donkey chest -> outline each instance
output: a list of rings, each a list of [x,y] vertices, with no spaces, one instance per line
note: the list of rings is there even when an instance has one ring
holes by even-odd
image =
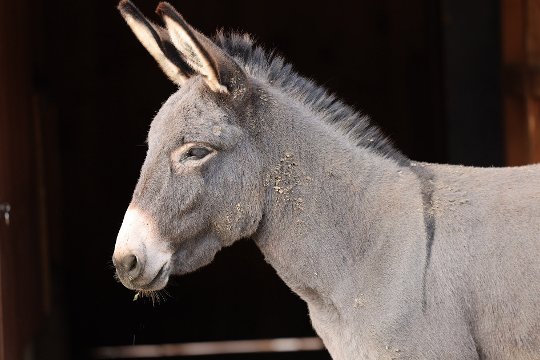
[[[358,316],[353,313],[345,311],[322,309],[310,306],[310,315],[313,327],[321,338],[334,360],[362,360],[381,359],[385,360],[400,359],[405,360],[434,359],[438,358],[468,360],[477,358],[473,347],[468,341],[463,333],[450,333],[440,330],[441,326],[433,326],[422,320],[412,320],[408,325],[403,322],[395,322],[390,324],[382,317],[377,316],[375,311],[369,311],[373,316]]]
[[[328,326],[327,324],[321,324],[313,319],[313,326],[323,341],[327,349],[334,360],[377,360],[382,359],[386,360],[399,359],[405,359],[406,357],[401,356],[400,349],[382,345],[382,341],[377,341],[368,336],[361,335],[355,332],[353,328],[349,327]]]
[[[400,348],[388,346],[389,342],[385,342],[384,338],[377,336],[371,331],[355,320],[341,316],[337,312],[317,309],[310,307],[310,317],[314,328],[323,341],[326,347],[334,360],[345,360],[398,359],[403,358]]]

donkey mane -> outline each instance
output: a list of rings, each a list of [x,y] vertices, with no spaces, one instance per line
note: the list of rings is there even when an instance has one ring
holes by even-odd
[[[401,165],[409,164],[409,159],[393,146],[390,140],[382,134],[379,128],[371,123],[369,117],[357,111],[337,98],[334,94],[330,93],[323,87],[297,73],[291,64],[285,62],[283,58],[272,51],[268,52],[263,47],[259,46],[249,34],[227,33],[219,31],[214,38],[215,43],[234,59],[247,73],[256,78],[277,87],[300,102],[319,115],[321,119],[330,124],[340,133],[347,137],[354,145],[371,150],[384,157],[392,159]]]

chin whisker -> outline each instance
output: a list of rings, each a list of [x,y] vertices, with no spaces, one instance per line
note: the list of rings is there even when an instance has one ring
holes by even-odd
[[[107,261],[107,267],[113,270],[115,270],[116,269],[112,259],[111,259]]]
[[[166,298],[168,298],[173,299],[173,297],[165,288],[161,290],[161,294],[164,296],[164,300],[165,302]]]
[[[114,280],[119,283],[121,283],[121,281],[117,273],[115,272],[113,275]]]
[[[165,302],[167,299],[167,297],[172,298],[172,297],[166,290],[162,289],[163,290],[142,290],[136,291],[135,295],[134,296],[133,301],[136,301],[140,299],[145,298],[150,300],[152,304],[152,306],[155,306]]]

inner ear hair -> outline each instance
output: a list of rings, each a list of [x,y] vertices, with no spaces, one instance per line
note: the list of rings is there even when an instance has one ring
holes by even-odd
[[[195,72],[186,63],[171,42],[168,31],[145,18],[145,17],[135,5],[128,0],[123,0],[119,3],[118,8],[126,22],[138,39],[157,62],[167,76],[176,84],[181,85]]]
[[[222,84],[216,60],[209,52],[199,38],[204,36],[197,33],[170,4],[162,1],[157,7],[156,12],[163,18],[173,44],[182,55],[184,60],[197,72],[205,77],[206,82],[212,91],[222,93],[228,93],[228,88]]]

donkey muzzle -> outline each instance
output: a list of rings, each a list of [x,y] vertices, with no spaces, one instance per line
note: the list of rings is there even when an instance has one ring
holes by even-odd
[[[113,256],[113,261],[118,277],[123,284],[127,287],[134,290],[158,290],[165,286],[168,280],[169,272],[169,265],[172,254],[165,242],[160,240],[159,235],[156,229],[155,221],[143,211],[132,205],[128,208],[118,235]]]

